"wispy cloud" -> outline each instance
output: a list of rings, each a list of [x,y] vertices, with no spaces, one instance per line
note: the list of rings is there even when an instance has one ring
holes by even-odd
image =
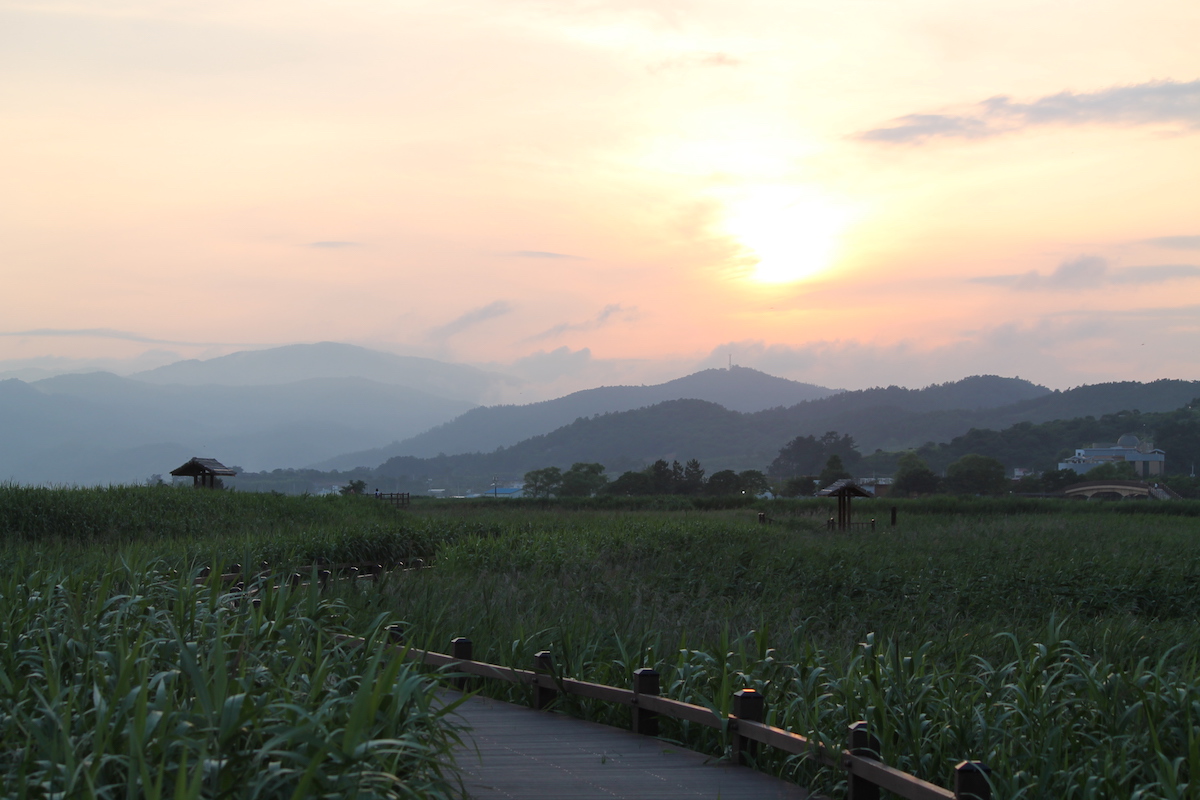
[[[689,53],[657,62],[647,67],[649,72],[656,74],[664,70],[698,68],[725,67],[738,67],[744,64],[743,60],[724,52],[711,52],[710,51]]]
[[[1143,240],[1143,243],[1165,248],[1186,250],[1195,249],[1200,249],[1200,235],[1185,235],[1181,236],[1170,236],[1160,237]]]
[[[1096,256],[1081,256],[1062,262],[1051,274],[1043,275],[1036,271],[1016,274],[985,276],[968,279],[969,282],[1007,287],[1019,291],[1074,291],[1112,285],[1145,285],[1181,279],[1200,277],[1200,266],[1185,264],[1152,265],[1113,270],[1107,260]]]
[[[1099,124],[1128,125],[1175,123],[1191,128],[1200,128],[1200,80],[1182,83],[1163,81],[1111,88],[1091,93],[1064,92],[1040,98],[1028,103],[1015,102],[1007,96],[997,96],[971,106],[960,113],[921,113],[908,115],[892,120],[890,124],[862,132],[858,138],[868,141],[896,144],[916,144],[935,138],[973,139],[995,136],[1030,126]]]
[[[66,337],[97,338],[128,341],[137,343],[191,346],[247,345],[251,343],[223,342],[187,342],[154,338],[132,332],[103,328],[81,329],[60,329],[43,328],[17,331],[0,331],[0,337],[40,337],[53,338]]]
[[[553,259],[586,260],[582,257],[578,256],[547,251],[527,250],[501,252],[500,255],[509,257],[543,259]]]
[[[328,241],[317,241],[309,243],[305,246],[312,248],[321,249],[340,249],[356,247],[361,243],[350,241],[344,241],[330,240]]]
[[[627,308],[619,304],[608,304],[594,318],[580,322],[574,323],[563,322],[537,334],[529,337],[524,341],[528,342],[541,341],[556,338],[570,332],[587,331],[595,330],[607,324],[615,317],[629,321],[637,318],[637,308]]]
[[[431,329],[427,334],[428,339],[436,341],[443,341],[485,321],[512,313],[513,307],[506,301],[498,300],[483,306],[472,310],[443,325]]]

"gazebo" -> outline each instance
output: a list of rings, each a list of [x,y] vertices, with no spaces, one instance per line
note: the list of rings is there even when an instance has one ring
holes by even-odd
[[[193,457],[192,459],[170,473],[173,476],[192,477],[194,487],[201,488],[216,488],[218,478],[236,476],[236,472],[220,463],[217,459]]]
[[[838,501],[838,513],[835,527],[839,530],[845,530],[851,528],[851,500],[855,497],[869,498],[873,496],[851,479],[840,479],[816,494],[820,497],[836,497]],[[834,528],[834,520],[830,518],[830,528]]]

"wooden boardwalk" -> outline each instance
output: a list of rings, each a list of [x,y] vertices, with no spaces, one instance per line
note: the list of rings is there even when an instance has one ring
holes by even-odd
[[[704,755],[620,729],[485,698],[470,698],[457,709],[454,721],[470,729],[462,731],[463,745],[454,755],[470,798],[520,798],[524,800],[589,800],[703,798],[719,800],[805,800],[810,795],[799,787],[745,767],[721,764]],[[458,699],[457,693],[445,691],[446,700]]]

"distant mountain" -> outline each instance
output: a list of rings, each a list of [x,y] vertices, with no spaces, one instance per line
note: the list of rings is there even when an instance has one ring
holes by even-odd
[[[244,351],[206,360],[187,360],[133,374],[130,378],[149,383],[194,386],[212,384],[232,386],[247,386],[285,384],[311,379],[360,378],[383,384],[410,387],[426,393],[474,405],[487,401],[497,387],[517,379],[467,366],[447,363],[431,359],[396,355],[347,344],[321,342],[283,346],[264,350]]]
[[[317,465],[321,469],[349,469],[359,466],[375,466],[396,455],[431,457],[441,454],[488,452],[552,431],[579,418],[646,407],[672,400],[687,399],[704,400],[735,412],[752,412],[787,406],[836,394],[837,390],[775,377],[753,369],[734,366],[729,369],[709,369],[661,384],[649,386],[612,386],[580,391],[557,399],[525,405],[484,406],[472,409],[456,419],[412,438],[381,448],[340,456]]]
[[[383,384],[359,378],[318,378],[271,386],[156,385],[104,373],[62,375],[29,384],[16,380],[0,381],[0,480],[34,483],[86,484],[141,481],[151,474],[167,472],[195,454],[254,470],[307,463],[386,439],[413,434],[469,409],[467,402],[442,398],[409,387]]]
[[[947,442],[976,428],[1004,429],[1018,421],[1043,422],[1066,414],[1072,417],[1120,412],[1132,406],[1143,411],[1165,411],[1180,407],[1200,394],[1200,382],[1158,381],[1149,384],[1113,383],[1054,392],[1020,380],[981,376],[919,390],[894,387],[842,393],[832,397],[753,413],[737,413],[703,401],[675,401],[630,411],[581,418],[554,431],[490,453],[443,456],[434,458],[394,457],[376,471],[383,477],[424,475],[439,480],[465,480],[468,476],[516,478],[531,469],[549,466],[567,467],[578,461],[603,463],[612,472],[636,469],[656,459],[698,459],[710,472],[721,469],[765,469],[785,443],[800,435],[819,435],[831,429],[854,436],[864,455],[878,449],[895,450],[921,446],[927,442]],[[974,404],[965,408],[950,408],[954,403]]]

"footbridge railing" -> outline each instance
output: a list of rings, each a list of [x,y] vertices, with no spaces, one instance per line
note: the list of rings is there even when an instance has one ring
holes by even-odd
[[[763,723],[766,709],[763,696],[752,688],[735,691],[732,700],[733,713],[726,717],[712,709],[660,696],[659,672],[648,668],[635,670],[631,689],[598,684],[555,675],[549,651],[534,654],[533,669],[521,669],[472,660],[472,642],[463,636],[452,640],[449,654],[420,650],[403,645],[400,626],[389,628],[395,652],[426,665],[451,670],[456,687],[465,690],[472,675],[532,687],[534,709],[546,709],[560,693],[628,706],[632,711],[632,731],[656,737],[660,717],[667,717],[729,732],[735,762],[741,764],[753,757],[759,744],[808,758],[846,772],[848,781],[847,800],[878,800],[881,789],[908,800],[991,800],[990,769],[981,761],[963,760],[954,769],[952,791],[882,763],[880,743],[862,720],[849,726],[846,748],[838,749],[793,732]],[[341,639],[366,642],[360,638],[346,636]]]

